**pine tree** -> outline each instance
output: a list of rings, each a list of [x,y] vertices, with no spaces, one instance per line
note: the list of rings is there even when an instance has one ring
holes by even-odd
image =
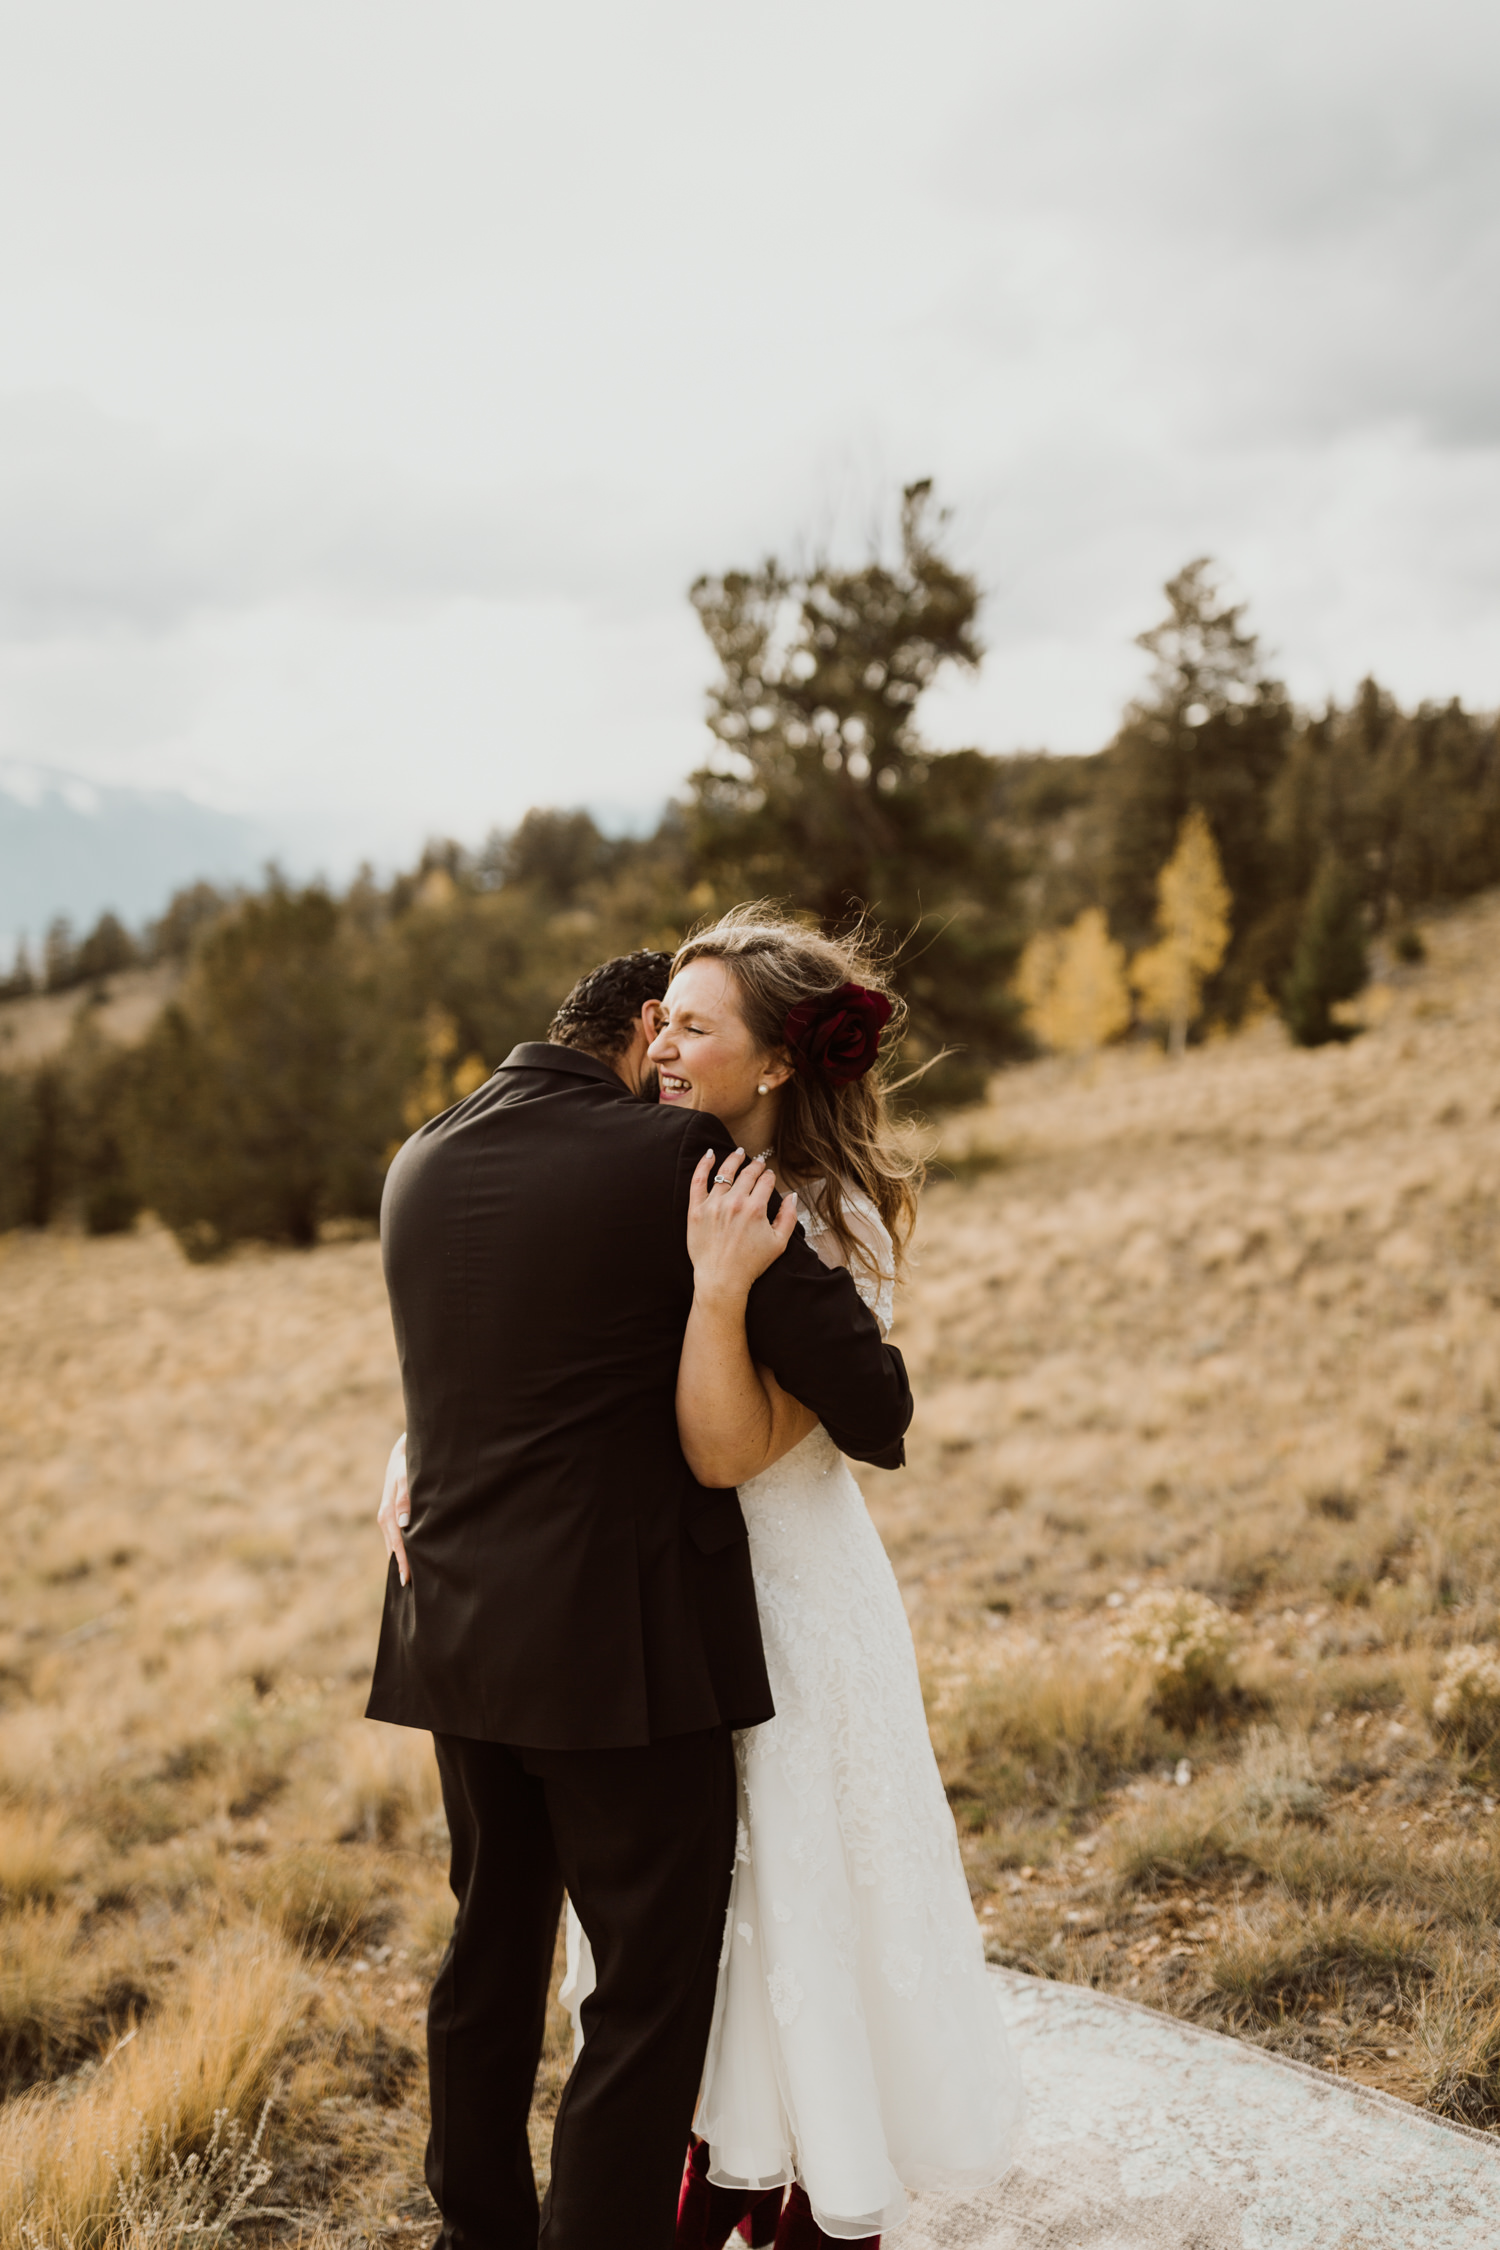
[[[1141,997],[1145,1014],[1167,1023],[1169,1050],[1178,1056],[1185,1051],[1188,1029],[1200,1012],[1203,985],[1222,962],[1231,936],[1231,895],[1224,878],[1212,830],[1202,808],[1194,807],[1182,821],[1173,855],[1157,876],[1157,944],[1136,956],[1130,977]]]
[[[30,995],[37,990],[37,979],[33,969],[28,948],[24,939],[18,944],[9,974],[0,979],[0,1001],[22,998]]]
[[[1111,938],[1101,909],[1085,909],[1065,931],[1037,933],[1027,945],[1017,972],[1017,989],[1026,1007],[1028,1026],[1040,1042],[1062,1053],[1087,1053],[1105,1044],[1128,1028],[1132,1013],[1123,946]]]
[[[43,944],[43,981],[47,992],[66,990],[76,982],[76,950],[71,922],[65,915],[59,915],[48,925]]]
[[[239,1239],[263,1239],[309,1246],[325,1217],[370,1214],[378,1210],[384,1154],[400,1133],[397,1070],[404,1056],[388,1015],[362,975],[333,899],[318,885],[296,892],[274,876],[265,889],[210,926],[199,940],[187,982],[143,1041],[135,1100],[134,1169],[143,1195],[192,1257],[212,1256]]]
[[[0,1072],[0,1234],[17,1227],[43,1227],[55,1213],[60,1129],[59,1075],[54,1064],[48,1062],[28,1073]]]
[[[1303,912],[1293,964],[1280,996],[1280,1014],[1296,1044],[1312,1047],[1352,1035],[1333,1018],[1333,1005],[1356,995],[1368,980],[1365,916],[1358,885],[1345,862],[1330,851],[1323,858]]]
[[[906,487],[901,508],[899,558],[848,570],[823,561],[800,573],[788,573],[772,558],[760,570],[699,579],[691,597],[722,670],[709,695],[709,727],[721,746],[716,765],[692,776],[692,841],[708,872],[720,861],[755,890],[785,892],[830,922],[875,899],[886,871],[909,850],[927,774],[913,719],[918,700],[946,666],[978,667],[978,584],[941,555],[929,482]]]
[[[113,912],[105,911],[77,948],[72,969],[77,983],[100,979],[132,966],[138,958],[138,949],[129,932]]]
[[[1276,909],[1281,890],[1278,855],[1270,831],[1273,792],[1295,725],[1285,689],[1265,671],[1256,635],[1245,628],[1243,606],[1223,598],[1208,558],[1198,558],[1167,584],[1168,617],[1138,639],[1157,665],[1151,690],[1131,706],[1106,756],[1104,902],[1112,926],[1131,944],[1143,943],[1151,926],[1157,874],[1191,808],[1200,807],[1210,823],[1236,910],[1235,930],[1209,995],[1215,1010],[1233,1017],[1242,1012],[1258,975],[1258,925]]]
[[[143,1201],[135,1180],[134,1152],[130,1144],[130,1117],[140,1069],[140,1050],[118,1044],[100,1032],[96,1012],[85,1003],[77,1009],[66,1046],[58,1059],[61,1105],[57,1201],[75,1210],[92,1236],[121,1232],[131,1227]]]
[[[997,761],[972,750],[935,754],[921,744],[916,705],[946,667],[977,668],[979,587],[941,552],[942,518],[926,480],[903,491],[898,555],[845,570],[825,560],[794,573],[769,560],[759,570],[699,579],[691,596],[721,669],[709,697],[709,725],[720,747],[714,763],[692,775],[686,842],[709,907],[756,894],[784,899],[836,926],[867,910],[896,938],[915,933],[897,974],[911,1011],[907,1053],[923,1061],[945,1046],[962,1050],[961,1066],[945,1065],[948,1095],[977,1093],[988,1065],[1015,1048],[1015,870],[997,788]]]

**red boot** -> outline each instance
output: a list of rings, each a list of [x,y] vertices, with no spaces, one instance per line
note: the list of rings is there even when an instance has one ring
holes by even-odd
[[[707,2143],[696,2139],[690,2142],[680,2194],[675,2242],[677,2250],[721,2250],[736,2226],[751,2218],[761,2200],[753,2192],[714,2185],[708,2179],[710,2151]],[[771,2233],[761,2236],[763,2244],[772,2241]]]
[[[846,2242],[829,2236],[818,2226],[805,2192],[799,2184],[794,2184],[788,2191],[774,2240],[776,2250],[824,2250],[824,2246],[831,2246],[831,2250],[878,2250],[882,2238],[878,2235]]]
[[[783,2190],[779,2187],[760,2193],[751,2204],[749,2210],[739,2222],[738,2230],[749,2250],[769,2250],[774,2243],[782,2208]]]

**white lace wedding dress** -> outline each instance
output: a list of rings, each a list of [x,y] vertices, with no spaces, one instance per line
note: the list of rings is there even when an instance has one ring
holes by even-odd
[[[737,1736],[741,1818],[716,2003],[695,2131],[710,2144],[712,2181],[757,2189],[800,2179],[823,2231],[847,2239],[888,2231],[905,2210],[905,2189],[984,2187],[1007,2170],[1021,2123],[1022,2095],[984,1960],[952,1820],[931,1749],[909,1627],[894,1575],[849,1467],[820,1426],[773,1468],[740,1489],[776,1717]],[[871,1203],[846,1194],[848,1216],[878,1264],[878,1278],[855,1269],[861,1293],[889,1328],[894,1284],[890,1239]],[[575,2013],[593,1984],[592,1958],[569,1906],[569,1975],[561,1995]],[[835,1262],[833,1238],[812,1208],[802,1221],[825,1262]]]

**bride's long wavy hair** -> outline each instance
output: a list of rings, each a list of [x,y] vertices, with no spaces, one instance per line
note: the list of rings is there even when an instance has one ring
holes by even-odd
[[[686,939],[671,963],[674,976],[694,959],[722,960],[734,980],[742,1017],[758,1047],[795,1067],[781,1094],[775,1165],[781,1178],[816,1195],[818,1210],[849,1262],[869,1269],[872,1261],[845,1213],[843,1190],[852,1185],[869,1197],[892,1236],[898,1272],[913,1224],[925,1166],[919,1154],[903,1143],[889,1109],[893,1058],[904,1024],[906,1005],[894,991],[875,946],[863,926],[846,936],[829,937],[794,920],[772,902],[754,901],[736,907]],[[883,995],[892,1008],[874,1067],[849,1083],[837,1084],[819,1062],[789,1045],[787,1018],[800,1003],[832,1001],[846,983]]]

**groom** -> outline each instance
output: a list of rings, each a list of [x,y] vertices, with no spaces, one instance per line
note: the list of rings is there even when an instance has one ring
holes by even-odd
[[[540,2239],[546,2250],[667,2250],[712,2011],[735,1841],[734,1730],[772,1717],[743,1518],[735,1492],[700,1488],[679,1449],[673,1405],[677,1365],[694,1282],[685,1240],[689,1182],[704,1151],[729,1152],[717,1120],[642,1099],[667,957],[634,953],[597,968],[562,1004],[546,1042],[519,1045],[479,1091],[420,1129],[394,1159],[383,1196],[382,1240],[408,1423],[409,1577],[390,1565],[369,1717],[433,1731],[451,1839],[456,1928],[433,1989],[428,2026],[432,2126],[426,2165],[445,2250],[533,2250],[540,2223],[526,2131],[563,1889],[590,1937],[599,1982],[583,2012],[586,2043],[559,2105]],[[912,1405],[904,1369],[843,1270],[826,1270],[799,1232],[750,1293],[750,1348],[853,1458],[898,1467]]]

